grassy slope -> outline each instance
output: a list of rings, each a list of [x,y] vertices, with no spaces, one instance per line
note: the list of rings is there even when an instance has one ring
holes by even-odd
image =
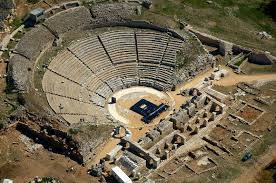
[[[276,56],[276,43],[275,39],[269,40],[263,40],[259,39],[256,33],[262,31],[266,31],[276,39],[276,23],[268,16],[263,13],[261,9],[262,4],[267,2],[269,0],[252,0],[248,1],[244,0],[213,0],[211,4],[209,4],[204,0],[153,0],[154,5],[151,11],[157,13],[163,14],[172,18],[176,18],[185,21],[200,30],[211,34],[221,38],[227,40],[246,46],[263,50],[268,50]]]

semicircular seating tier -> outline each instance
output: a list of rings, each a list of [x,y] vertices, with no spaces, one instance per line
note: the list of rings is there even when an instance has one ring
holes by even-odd
[[[75,41],[66,49],[61,52],[51,61],[45,74],[42,83],[43,89],[46,94],[48,102],[52,109],[70,123],[77,123],[81,121],[90,121],[95,116],[104,116],[104,106],[107,98],[113,93],[119,90],[133,86],[147,86],[155,88],[159,90],[167,90],[172,87],[175,74],[176,63],[176,53],[181,47],[184,42],[165,33],[152,31],[128,31],[117,31],[107,32]]]

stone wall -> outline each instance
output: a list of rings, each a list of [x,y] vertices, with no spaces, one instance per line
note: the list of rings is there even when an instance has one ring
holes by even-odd
[[[77,142],[73,141],[67,134],[67,133],[53,128],[48,126],[40,126],[36,124],[32,124],[28,123],[29,124],[21,123],[22,122],[18,123],[16,128],[22,133],[30,138],[34,139],[36,142],[42,144],[43,146],[51,151],[58,153],[63,154],[69,157],[79,163],[83,163],[83,156],[79,153]]]
[[[256,53],[251,53],[248,58],[248,61],[252,63],[254,63],[260,65],[270,65],[274,63],[276,63],[276,58],[269,54],[270,53],[258,52],[254,52]]]
[[[142,20],[129,20],[131,21],[126,21],[118,24],[115,26],[122,25],[120,26],[125,26],[134,28],[149,29],[155,30],[158,31],[167,33],[176,38],[180,39],[184,41],[186,40],[186,38],[177,32],[171,29],[167,28],[152,24],[150,22]]]
[[[210,35],[208,35],[204,33],[202,33],[193,29],[189,28],[188,30],[195,34],[200,41],[205,45],[206,45],[219,48],[220,41],[218,41],[220,40]]]
[[[130,20],[135,14],[136,16],[137,8],[137,7],[141,6],[136,3],[113,3],[109,4],[97,4],[93,6],[90,8],[91,16],[95,19],[97,24],[102,24],[104,25],[110,23],[118,23],[123,22],[126,20]]]
[[[88,9],[82,6],[81,7],[71,8],[67,10],[63,11],[62,11],[47,19],[45,21],[43,24],[55,34],[57,35],[55,36],[60,36],[65,33],[74,30],[82,30],[84,26],[85,27],[89,27],[93,21],[90,13]]]
[[[193,32],[199,39],[203,44],[214,47],[218,48],[220,53],[224,56],[228,54],[229,55],[234,54],[236,55],[242,53],[246,54],[250,53],[250,58],[249,56],[248,61],[255,64],[264,65],[270,65],[276,62],[276,57],[272,56],[270,53],[258,50],[254,50],[249,48],[246,48],[241,46],[215,37],[201,32],[195,30],[189,27],[189,31]]]
[[[15,86],[16,89],[20,91],[27,91],[30,85],[28,85],[32,82],[34,66],[35,66],[36,62],[44,51],[51,47],[54,40],[54,35],[50,32],[43,26],[39,25],[28,32],[22,37],[12,52],[10,60],[9,59],[8,76],[9,76],[8,81]]]
[[[16,89],[20,91],[26,91],[29,83],[31,79],[31,75],[30,72],[32,72],[33,67],[33,63],[28,59],[18,54],[15,54],[11,56],[8,69],[8,79],[11,84],[13,84]]]
[[[97,152],[104,146],[109,138],[112,131],[113,127],[112,125],[98,125],[85,126],[84,124],[80,124],[84,126],[82,126],[78,129],[78,133],[74,135],[73,136],[74,142],[75,140],[78,144],[78,150],[82,157],[83,164],[84,163],[85,163],[94,157],[96,153]]]
[[[29,111],[24,108],[16,113],[14,113],[10,118],[10,120],[18,122],[16,127],[20,132],[34,140],[36,142],[41,144],[49,150],[57,153],[66,155],[80,164],[84,164],[94,156],[96,151],[104,145],[107,139],[109,139],[110,134],[114,126],[109,125],[105,126],[88,126],[84,125],[78,128],[73,128],[75,129],[67,131],[67,127],[60,125],[62,124],[57,125],[58,119],[54,117],[44,116],[38,116],[29,112]]]
[[[48,18],[54,15],[59,12],[63,11],[67,9],[77,7],[81,5],[81,2],[77,1],[70,1],[72,2],[67,2],[60,4],[62,5],[57,5],[53,6],[50,8],[46,10],[45,11],[43,14],[44,18]]]
[[[14,50],[14,52],[18,53],[24,56],[30,60],[33,61],[35,61],[43,51],[51,46],[55,38],[53,34],[43,26],[42,25],[38,25],[38,26],[34,28],[30,31],[25,34],[20,40],[16,46]]]

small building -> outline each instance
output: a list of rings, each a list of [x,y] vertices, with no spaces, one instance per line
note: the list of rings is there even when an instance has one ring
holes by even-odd
[[[24,24],[27,26],[33,26],[43,19],[43,15],[45,11],[43,8],[38,8],[31,10],[28,14],[26,18],[24,20]]]
[[[120,183],[132,183],[132,180],[126,175],[122,169],[117,166],[116,166],[112,168],[111,169],[111,175],[114,176],[115,179]]]

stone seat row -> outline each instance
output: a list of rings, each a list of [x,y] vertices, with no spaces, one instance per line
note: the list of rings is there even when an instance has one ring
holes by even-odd
[[[183,43],[183,41],[173,38],[171,38],[169,42],[166,50],[163,57],[162,62],[161,64],[168,65],[168,66],[175,67],[176,65],[176,53],[178,49],[179,51],[179,49]]]
[[[44,92],[56,94],[61,96],[65,96],[88,103],[89,101],[89,91],[85,88],[80,85],[73,82],[54,73],[48,70],[47,70],[45,74],[45,77],[47,77],[47,79],[43,80],[42,84]]]
[[[60,96],[53,94],[47,93],[46,96],[49,103],[53,110],[57,113],[74,113],[88,115],[93,115],[93,113],[98,111],[99,109],[97,106],[90,103],[84,103],[77,100],[72,99],[65,97]]]
[[[112,64],[107,56],[103,47],[96,36],[94,36],[84,39],[81,40],[69,46],[69,50],[70,50],[82,61],[93,71],[96,72],[110,66],[112,66]]]
[[[49,69],[44,76],[48,78],[43,81],[43,88],[46,93],[49,102],[53,109],[58,113],[64,113],[65,117],[75,118],[74,115],[91,115],[94,110],[99,110],[104,107],[107,98],[114,92],[126,87],[138,85],[147,86],[162,90],[166,90],[171,87],[174,73],[175,65],[176,51],[182,43],[176,39],[171,38],[167,35],[154,32],[138,32],[124,31],[120,32],[110,32],[99,35],[86,38],[73,43],[67,49],[56,56],[49,65]]]

